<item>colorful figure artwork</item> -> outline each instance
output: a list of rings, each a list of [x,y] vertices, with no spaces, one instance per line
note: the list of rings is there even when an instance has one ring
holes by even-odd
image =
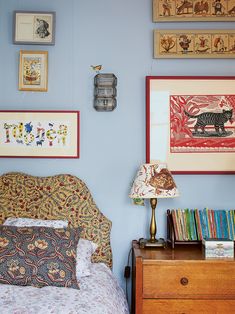
[[[0,123],[1,131],[0,129],[1,139],[1,145],[8,145],[17,147],[22,146],[40,147],[45,148],[54,147],[68,147],[70,144],[70,140],[69,123],[51,122],[29,121],[25,122],[15,121],[2,121]]]
[[[168,21],[172,20],[177,21],[235,21],[235,0],[153,0],[153,21],[155,22]]]
[[[170,98],[170,149],[172,153],[209,152],[235,152],[235,123],[234,119],[235,115],[235,95],[185,95],[172,95]]]
[[[41,83],[41,58],[39,57],[24,57],[23,62],[23,81],[24,85],[40,85]]]
[[[193,31],[177,30],[178,31],[158,30],[160,31],[154,30],[154,57],[157,58],[235,58],[235,31],[229,30],[215,31],[213,30],[205,31],[191,30]]]

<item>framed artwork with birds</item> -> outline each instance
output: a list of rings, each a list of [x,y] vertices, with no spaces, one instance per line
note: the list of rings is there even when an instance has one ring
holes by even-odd
[[[153,22],[158,22],[177,21],[181,22],[190,21],[235,21],[235,0],[153,0]]]

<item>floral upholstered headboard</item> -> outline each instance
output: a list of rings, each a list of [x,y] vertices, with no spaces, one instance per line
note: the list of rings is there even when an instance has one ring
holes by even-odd
[[[105,262],[110,268],[112,265],[112,255],[110,241],[111,221],[106,218],[99,210],[94,202],[90,192],[88,188],[84,182],[75,176],[64,174],[47,177],[37,177],[21,173],[8,173],[0,176],[0,225],[4,222],[7,217],[21,217],[43,219],[57,219],[68,220],[69,224],[74,227],[79,226],[83,227],[82,238],[88,239],[98,244],[98,248],[92,257],[92,262]]]

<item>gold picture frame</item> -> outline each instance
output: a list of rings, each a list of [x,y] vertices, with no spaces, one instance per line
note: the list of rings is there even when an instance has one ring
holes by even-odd
[[[235,0],[172,0],[153,0],[153,22],[162,22],[177,21],[181,22],[190,21],[235,21]]]
[[[46,92],[48,89],[48,51],[36,51],[20,50],[19,71],[19,91],[35,91]]]
[[[154,58],[235,58],[235,30],[154,30]]]

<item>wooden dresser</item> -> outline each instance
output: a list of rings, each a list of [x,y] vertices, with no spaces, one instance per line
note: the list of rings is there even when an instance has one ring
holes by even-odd
[[[165,249],[140,249],[137,241],[133,241],[132,280],[132,313],[141,314],[175,314],[173,313],[181,314],[196,313],[203,314],[207,313],[220,314],[224,313],[229,314],[235,313],[235,259],[205,259],[203,251],[200,246],[192,246],[186,245],[177,247],[173,250],[169,248]]]

